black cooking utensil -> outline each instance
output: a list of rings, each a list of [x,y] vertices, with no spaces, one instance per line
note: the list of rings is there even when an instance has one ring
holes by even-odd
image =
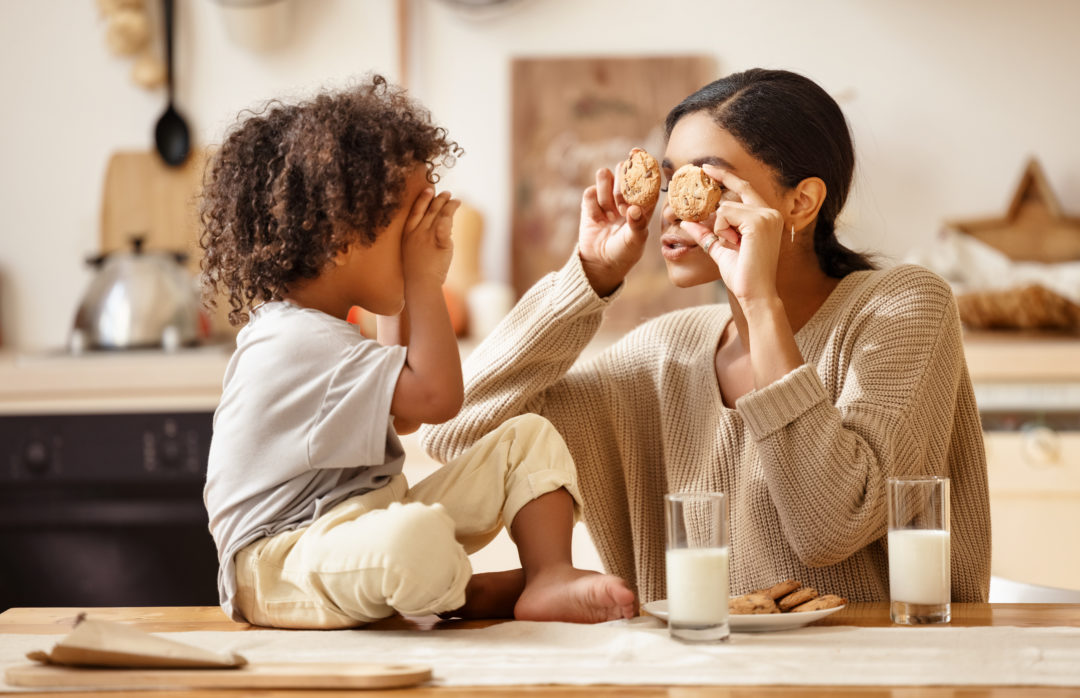
[[[163,0],[166,48],[168,102],[166,110],[159,119],[155,128],[155,141],[157,150],[165,163],[171,166],[179,166],[185,161],[190,151],[190,132],[186,123],[174,106],[173,31],[173,0]]]

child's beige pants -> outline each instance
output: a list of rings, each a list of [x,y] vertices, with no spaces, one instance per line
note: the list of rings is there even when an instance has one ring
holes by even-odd
[[[308,526],[259,540],[238,552],[235,561],[238,589],[235,605],[253,625],[289,628],[346,628],[368,623],[393,614],[422,615],[454,610],[464,605],[466,585],[472,573],[467,555],[489,543],[505,524],[508,529],[521,507],[544,494],[564,487],[575,499],[575,510],[581,508],[575,469],[564,440],[546,419],[529,413],[508,421],[411,489],[400,473],[385,487],[342,501]]]

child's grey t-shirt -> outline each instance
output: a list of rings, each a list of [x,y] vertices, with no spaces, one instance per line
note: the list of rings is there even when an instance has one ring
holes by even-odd
[[[384,346],[362,335],[356,326],[317,310],[302,308],[283,301],[261,305],[238,335],[236,350],[227,365],[220,404],[215,413],[204,500],[209,516],[209,528],[217,546],[219,561],[218,585],[222,609],[234,619],[243,621],[233,606],[236,586],[233,558],[238,551],[261,538],[308,524],[343,499],[382,487],[403,468],[404,452],[391,423],[390,404],[407,353],[404,346]]]

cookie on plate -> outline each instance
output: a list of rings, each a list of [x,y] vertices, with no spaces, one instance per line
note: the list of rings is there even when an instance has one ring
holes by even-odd
[[[802,583],[793,579],[789,579],[778,583],[770,587],[752,592],[766,595],[775,601],[795,591],[801,587]]]
[[[802,604],[817,598],[819,594],[816,589],[809,587],[803,587],[777,600],[777,606],[783,611],[788,611]]]
[[[763,594],[755,593],[749,593],[741,596],[729,599],[729,612],[733,614],[769,614],[780,613],[780,609],[776,605],[773,599]]]
[[[717,209],[723,193],[723,187],[705,173],[703,169],[695,165],[687,164],[679,168],[672,176],[668,190],[668,203],[677,217],[681,220],[699,222],[708,218]]]
[[[791,608],[791,612],[805,612],[821,610],[842,606],[847,603],[846,599],[832,594],[827,594],[817,597],[811,600]]]
[[[639,148],[633,148],[627,160],[623,162],[622,171],[621,190],[623,197],[628,204],[640,206],[645,209],[651,209],[657,203],[661,186],[661,172],[656,159],[647,152]]]

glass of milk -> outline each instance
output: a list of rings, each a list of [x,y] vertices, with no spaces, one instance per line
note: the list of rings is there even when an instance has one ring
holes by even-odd
[[[922,477],[918,478],[891,478],[887,479],[888,527],[887,542],[889,562],[890,600],[890,616],[894,623],[907,625],[949,622],[951,617],[950,530],[949,477]]]
[[[715,642],[728,640],[729,560],[728,506],[727,495],[717,492],[674,493],[665,495],[666,547],[666,578],[669,632],[673,638],[686,642]]]

